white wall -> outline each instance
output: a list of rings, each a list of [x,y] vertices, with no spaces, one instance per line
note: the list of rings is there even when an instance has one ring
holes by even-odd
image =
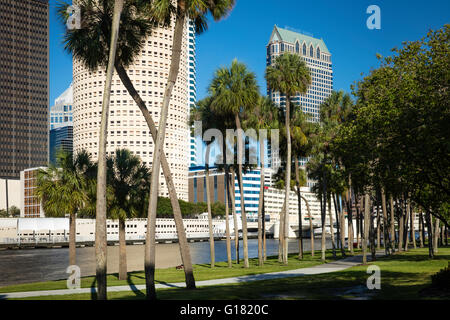
[[[8,179],[8,181],[9,207],[14,206],[18,207],[16,208],[21,208],[20,187],[20,180],[12,180]],[[6,209],[6,180],[4,179],[0,179],[0,210],[2,209]]]

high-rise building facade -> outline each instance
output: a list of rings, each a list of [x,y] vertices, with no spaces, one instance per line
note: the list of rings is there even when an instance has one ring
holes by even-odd
[[[50,130],[67,126],[73,126],[73,109],[72,111],[73,103],[73,85],[71,84],[68,89],[67,89],[55,100],[54,105],[50,107]]]
[[[21,171],[27,168],[46,165],[48,160],[48,116],[49,92],[49,5],[47,0],[0,0],[0,160],[0,177],[12,179],[19,179]]]
[[[188,40],[189,22],[184,29],[183,47],[187,49],[182,51],[178,76],[169,105],[164,149],[170,168],[179,199],[188,200],[188,185],[189,141],[190,133],[188,123],[189,112],[188,71]],[[145,102],[157,126],[159,125],[161,107],[170,67],[173,36],[173,25],[168,28],[156,28],[146,41],[140,55],[127,70],[129,76],[135,87]],[[111,90],[111,96],[107,144],[107,154],[112,155],[117,148],[125,148],[141,158],[146,165],[151,167],[152,163],[154,147],[152,138],[146,123],[139,109],[121,82],[117,74],[114,74]],[[73,115],[74,152],[84,149],[91,154],[93,160],[97,160],[102,101],[105,78],[105,69],[100,69],[92,73],[78,61],[74,59],[73,72],[73,90],[74,94]],[[161,169],[159,196],[169,197],[163,174]]]
[[[188,83],[188,95],[189,93],[188,101],[189,109],[196,104],[197,97],[196,96],[196,55],[195,28],[193,23],[190,19],[188,25],[187,53],[188,61],[187,65]],[[196,140],[192,131],[189,142],[189,167],[193,167],[197,166]]]
[[[73,85],[71,84],[55,101],[54,105],[50,109],[50,124],[49,147],[49,162],[56,165],[56,158],[57,152],[61,149],[67,152],[72,152],[73,150],[73,98]]]
[[[69,153],[73,152],[73,126],[69,125],[68,126],[60,127],[50,130],[49,158],[49,162],[56,165],[56,157],[59,150],[62,150]]]
[[[333,75],[331,55],[327,47],[322,39],[318,39],[301,33],[285,29],[275,26],[272,32],[269,43],[267,46],[267,66],[272,65],[277,57],[287,52],[300,55],[305,62],[310,71],[312,82],[305,95],[298,95],[291,98],[293,103],[300,104],[303,112],[310,114],[314,122],[318,122],[320,117],[320,105],[331,93],[333,89]],[[274,102],[281,106],[285,106],[286,97],[277,92],[273,92],[268,87],[268,94]]]
[[[298,32],[282,28],[275,26],[273,30],[268,44],[266,48],[267,52],[267,57],[266,66],[272,65],[277,57],[287,52],[299,55],[305,62],[310,72],[312,82],[308,89],[306,94],[296,96],[291,98],[292,103],[300,105],[303,112],[309,114],[312,121],[319,122],[320,118],[320,106],[332,92],[333,88],[333,72],[331,54],[323,40]],[[277,92],[267,88],[267,93],[275,103],[281,107],[285,107],[286,97]],[[275,166],[280,164],[280,159],[269,156],[269,163]],[[308,159],[302,158],[299,165],[304,166]],[[311,186],[314,182],[309,180],[307,185]]]

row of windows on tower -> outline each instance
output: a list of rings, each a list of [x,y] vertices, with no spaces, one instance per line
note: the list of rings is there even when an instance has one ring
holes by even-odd
[[[278,44],[274,44],[269,47],[269,53],[279,53],[288,51],[294,51],[294,47],[290,45],[281,42],[279,47]],[[306,43],[303,44],[302,49],[300,49],[300,43],[296,41],[295,48],[295,52],[299,54],[302,53],[303,57],[308,55],[308,51]],[[318,46],[314,53],[314,50],[312,43],[309,48],[309,56],[314,58],[321,59],[321,51],[319,47]],[[329,61],[329,57],[327,56],[323,56],[322,59]]]

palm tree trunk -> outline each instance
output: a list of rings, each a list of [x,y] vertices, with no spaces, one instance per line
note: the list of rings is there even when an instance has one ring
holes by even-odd
[[[390,230],[391,248],[393,254],[395,251],[395,213],[393,197],[394,196],[390,195]]]
[[[315,248],[314,247],[314,231],[312,221],[312,217],[309,204],[305,197],[301,196],[306,205],[308,214],[309,216],[310,231],[311,247],[311,256],[314,257]]]
[[[355,253],[354,252],[354,246],[353,244],[354,240],[353,219],[352,205],[351,188],[351,179],[349,175],[349,187],[346,193],[347,210],[348,220],[348,246],[351,254]]]
[[[338,249],[339,247],[339,242],[340,244],[341,254],[344,258],[345,254],[345,246],[344,248],[345,241],[344,236],[345,238],[344,231],[343,223],[344,217],[342,213],[341,215],[341,207],[338,203],[338,199],[337,194],[333,194],[333,200],[335,208],[335,213],[337,225],[337,229]]]
[[[264,192],[264,178],[265,180],[264,173],[264,140],[260,139],[259,143],[260,149],[260,167],[261,165],[260,174],[260,188],[258,208],[258,265],[262,267],[264,263],[263,250],[263,214]]]
[[[230,231],[229,220],[229,214],[230,194],[229,182],[228,184],[229,178],[229,172],[228,167],[229,166],[225,165],[225,186],[226,190],[225,191],[226,195],[225,202],[225,211],[226,233],[226,241],[227,257],[228,267],[232,268],[231,247]],[[225,150],[225,145],[224,148]]]
[[[424,226],[423,215],[422,211],[420,211],[419,216],[419,244],[420,248],[423,248],[424,246],[424,238],[425,240],[424,233]]]
[[[403,250],[403,246],[404,230],[404,214],[403,210],[400,210],[399,228],[398,235],[398,250],[399,252]]]
[[[330,192],[330,197],[327,202],[328,202],[328,211],[330,223],[330,231],[331,235],[332,249],[333,256],[335,259],[336,255],[336,246],[334,234],[334,230],[332,213],[331,206],[331,198],[332,196]]]
[[[434,252],[435,256],[438,252],[438,248],[439,230],[439,219],[435,217],[434,220],[435,225],[434,228],[434,238],[433,244]]]
[[[355,199],[356,217],[356,228],[357,246],[358,250],[360,247],[360,236],[361,232],[360,223],[361,218],[360,213],[360,207],[358,199],[358,195],[355,195]]]
[[[372,261],[375,261],[376,257],[375,235],[375,229],[374,222],[375,218],[373,214],[373,210],[374,210],[372,202],[369,208],[370,208],[369,219],[370,217],[370,229],[369,233],[370,241],[370,247],[371,251]]]
[[[244,152],[243,148],[243,144],[242,129],[238,113],[236,113],[235,118],[236,128],[238,132],[238,182],[240,191],[241,201],[240,200],[241,206],[242,230],[243,238],[244,260],[244,268],[249,268],[248,244],[247,225],[247,218],[245,210],[244,192],[243,179],[243,170],[242,163]]]
[[[364,227],[363,242],[362,246],[363,252],[363,264],[367,264],[367,247],[369,230],[370,218],[369,213],[370,207],[370,203],[369,195],[367,194],[365,195],[364,216]]]
[[[323,171],[323,189],[322,198],[323,196],[322,205],[322,229],[321,254],[322,252],[321,259],[324,263],[326,259],[326,232],[325,228],[326,222],[326,216],[327,196],[327,186],[325,176],[325,171]]]
[[[235,251],[236,261],[238,265],[240,260],[239,255],[239,233],[235,201],[235,172],[233,167],[230,168],[231,174],[230,181],[227,183],[229,183],[230,195],[231,199],[232,209],[234,224],[234,231],[235,237],[234,235]]]
[[[70,232],[69,237],[69,265],[76,265],[76,213],[70,213],[69,220],[69,228]]]
[[[167,186],[168,186],[169,195],[174,215],[174,219],[177,231],[179,245],[181,258],[185,274],[186,286],[189,290],[195,288],[195,282],[189,247],[183,221],[180,207],[169,166],[164,150],[161,153],[161,165]],[[153,141],[155,142],[157,138],[157,129],[152,117],[144,102],[134,87],[123,66],[117,63],[115,66],[120,79],[131,96],[136,103],[143,115],[152,136]]]
[[[99,141],[98,163],[97,184],[96,219],[95,244],[96,266],[97,298],[100,300],[107,300],[107,247],[106,224],[106,154],[107,134],[110,96],[117,45],[121,13],[123,8],[124,0],[115,0],[112,27],[108,65],[106,73],[105,85],[103,95],[101,121],[101,127]]]
[[[377,249],[380,250],[381,248],[381,217],[379,207],[379,199],[377,199],[377,221],[377,240],[376,238],[377,245]]]
[[[414,210],[413,206],[410,205],[410,230],[411,234],[410,237],[412,241],[413,245],[413,248],[416,249],[416,245],[415,230],[414,220],[415,217]]]
[[[180,61],[182,49],[182,41],[185,22],[184,1],[177,1],[177,13],[175,18],[175,22],[170,69],[169,71],[168,80],[164,94],[157,138],[155,144],[153,155],[152,169],[151,186],[149,201],[149,208],[148,215],[145,260],[146,290],[148,299],[156,299],[155,281],[154,277],[155,269],[155,245],[156,227],[155,223],[159,182],[160,163],[161,155],[163,149],[168,112],[171,95],[177,79],[180,67]]]
[[[284,214],[286,206],[286,201],[284,201],[283,204],[281,211],[279,223],[279,239],[278,244],[279,242],[278,249],[278,262],[283,263],[283,250],[284,244],[283,246],[284,240]]]
[[[427,227],[428,237],[429,257],[432,259],[434,258],[433,239],[433,228],[431,219],[431,215],[429,211],[427,209],[426,216]]]
[[[390,254],[391,242],[392,241],[388,240],[388,227],[387,210],[386,197],[385,193],[384,188],[381,188],[381,200],[382,204],[383,222],[383,242],[385,250],[386,255]]]
[[[409,241],[410,241],[409,236],[409,219],[410,213],[409,215],[410,207],[409,199],[405,198],[405,215],[404,213],[405,219],[404,238],[405,238],[404,249],[406,251],[408,251]]]
[[[209,157],[211,144],[209,144],[206,149],[205,157],[206,159],[205,168],[206,190],[207,204],[208,216],[209,232],[210,254],[211,263],[211,268],[214,268],[215,264],[215,255],[214,240],[213,227],[211,207],[211,194],[210,189],[209,166]]]
[[[283,262],[286,266],[288,263],[288,247],[289,225],[290,204],[289,199],[290,193],[291,171],[291,152],[292,144],[291,146],[290,123],[290,96],[286,94],[285,117],[286,136],[287,144],[286,171],[285,176],[285,201],[286,203],[284,219],[285,218],[284,226],[284,230],[285,234],[284,235],[285,239],[283,247]]]
[[[303,259],[303,239],[302,220],[301,199],[301,194],[300,177],[299,170],[298,159],[295,159],[295,171],[297,188],[298,206],[298,212],[299,242],[298,241],[299,249],[299,253],[298,258],[299,260]]]
[[[125,224],[125,220],[123,219],[119,219],[119,280],[126,280],[127,278],[127,258],[126,251]]]

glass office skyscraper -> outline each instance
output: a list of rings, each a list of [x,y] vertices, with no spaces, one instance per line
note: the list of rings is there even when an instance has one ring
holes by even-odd
[[[20,172],[26,168],[35,167],[48,164],[48,116],[49,94],[49,8],[48,0],[0,0],[0,121],[0,177],[19,180]]]

